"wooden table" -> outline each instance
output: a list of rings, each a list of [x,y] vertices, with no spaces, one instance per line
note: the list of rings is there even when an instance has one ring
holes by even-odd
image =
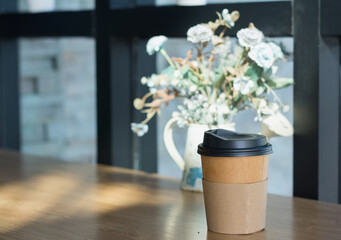
[[[250,235],[224,235],[207,232],[204,208],[203,198],[201,193],[179,191],[179,181],[145,173],[106,166],[75,163],[67,163],[44,158],[32,157],[2,150],[0,154],[0,239],[10,240],[14,239],[33,240],[95,239],[130,240],[164,240],[173,239],[177,240],[250,239],[269,239],[273,240],[286,239],[317,239],[321,240],[334,239],[341,239],[341,206],[337,205],[302,199],[276,196],[269,194],[268,200],[267,221],[266,230]]]

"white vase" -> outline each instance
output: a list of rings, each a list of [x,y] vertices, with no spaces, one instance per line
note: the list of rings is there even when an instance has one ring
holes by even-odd
[[[181,183],[181,189],[185,190],[194,191],[202,191],[202,177],[201,160],[200,156],[197,152],[197,147],[203,140],[204,132],[210,129],[221,128],[233,131],[235,130],[234,123],[224,125],[214,126],[209,127],[208,125],[195,124],[191,124],[188,126],[186,139],[185,154],[184,159],[177,150],[173,140],[173,127],[178,119],[176,118],[171,118],[167,123],[164,130],[164,140],[167,151],[178,166],[183,172]]]
[[[177,5],[182,6],[198,6],[205,5],[207,4],[207,0],[177,0]]]

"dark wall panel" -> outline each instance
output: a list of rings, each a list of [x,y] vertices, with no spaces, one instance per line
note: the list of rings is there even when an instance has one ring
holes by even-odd
[[[134,98],[138,97],[140,98],[149,91],[146,86],[141,85],[141,77],[150,75],[156,72],[156,55],[150,56],[146,53],[146,47],[147,39],[134,38],[134,61],[132,62],[134,66],[133,85]],[[138,169],[149,172],[157,172],[157,126],[156,128],[157,121],[155,116],[151,121],[148,122],[149,129],[148,133],[141,137],[134,136],[138,158]],[[145,119],[146,115],[140,113],[136,110],[134,110],[134,122],[140,122]]]
[[[112,165],[129,168],[133,168],[132,159],[132,143],[131,139],[132,133],[130,129],[130,124],[132,121],[132,109],[133,107],[131,99],[131,85],[132,67],[131,48],[132,42],[128,39],[122,39],[114,38],[111,42],[111,100],[112,138],[112,143],[111,147],[113,160]]]
[[[319,51],[318,46],[319,42],[318,31],[318,4],[319,0],[295,0],[293,7],[293,16],[294,23],[293,27],[294,37],[294,77],[295,81],[294,90],[294,127],[295,131],[294,136],[294,196],[316,199],[318,198],[318,133],[319,125],[318,120],[319,114],[318,110],[319,96],[318,92],[319,82]]]
[[[18,68],[18,45],[17,40],[5,39],[0,39],[0,147],[13,149],[20,150],[20,126],[19,103],[19,91]]]
[[[340,142],[340,121],[339,117],[340,113],[340,62],[340,43],[338,38],[332,38],[321,38],[319,48],[319,132],[319,174],[318,199],[324,201],[336,203],[339,201],[339,194],[341,186],[339,184]]]

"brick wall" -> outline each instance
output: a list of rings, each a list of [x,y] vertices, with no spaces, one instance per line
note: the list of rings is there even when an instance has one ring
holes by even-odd
[[[72,161],[95,162],[96,148],[96,141],[95,74],[95,48],[93,39],[73,38],[45,39],[21,39],[19,45],[21,100],[21,131],[22,151],[28,153],[36,155],[49,156]]]

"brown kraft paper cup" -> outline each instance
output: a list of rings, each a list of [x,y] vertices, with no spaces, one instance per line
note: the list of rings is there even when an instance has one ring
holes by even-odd
[[[265,226],[267,191],[267,173],[269,154],[272,153],[272,146],[267,141],[265,136],[254,134],[242,134],[220,129],[206,131],[203,143],[198,146],[198,152],[201,156],[203,172],[203,189],[208,230],[219,233],[230,234],[247,234],[263,230]]]
[[[209,231],[227,234],[250,234],[262,230],[265,226],[266,208],[267,180],[261,182],[249,184],[236,184],[214,183],[203,180],[203,186],[205,206],[207,223]]]
[[[238,157],[221,157],[201,156],[202,165],[203,173],[203,178],[207,181],[211,182],[224,183],[253,183],[263,181],[267,179],[267,175],[268,163],[269,155],[262,155],[258,156]]]

